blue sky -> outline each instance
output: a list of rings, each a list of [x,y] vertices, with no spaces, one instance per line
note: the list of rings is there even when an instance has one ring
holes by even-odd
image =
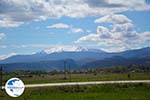
[[[31,54],[35,52],[38,52],[47,48],[53,47],[66,46],[81,46],[91,48],[96,48],[104,50],[108,52],[117,52],[126,50],[146,47],[150,47],[150,9],[149,0],[114,0],[68,0],[28,0],[24,1],[16,0],[1,0],[0,3],[1,7],[0,8],[0,59],[6,58],[11,55],[20,54]]]

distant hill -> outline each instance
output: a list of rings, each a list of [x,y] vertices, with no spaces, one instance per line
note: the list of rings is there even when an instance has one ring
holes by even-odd
[[[1,66],[5,66],[5,69],[10,70],[43,70],[50,70],[55,69],[62,70],[64,66],[63,64],[65,60],[66,61],[72,69],[78,69],[96,67],[102,67],[121,66],[126,66],[135,64],[149,64],[150,62],[150,49],[149,47],[140,49],[124,51],[125,52],[111,53],[105,52],[101,50],[97,49],[78,48],[73,47],[75,48],[70,50],[62,49],[58,50],[52,49],[46,51],[42,51],[31,55],[16,55],[0,61]]]
[[[21,70],[64,70],[64,63],[65,65],[67,68],[67,70],[70,66],[70,69],[77,69],[78,67],[78,66],[74,60],[69,59],[65,59],[66,60],[49,61],[32,62],[26,63],[14,63],[6,64],[2,64],[3,67],[4,65],[3,70],[6,71]],[[65,61],[68,63],[65,63],[63,62]]]
[[[83,64],[83,68],[92,68],[97,67],[95,68],[102,67],[107,67],[122,66],[137,65],[149,65],[150,68],[150,56],[140,57],[125,58],[118,56],[113,56],[115,57],[107,58],[100,60],[89,62],[84,65]]]
[[[3,60],[0,60],[0,64],[11,63],[18,63],[33,62],[45,61],[54,60],[72,59],[74,60],[89,59],[102,59],[106,57],[110,57],[111,56],[107,53],[101,50],[97,49],[90,49],[78,47],[79,48],[75,48],[71,50],[65,50],[67,49],[63,50],[64,49],[58,50],[60,49],[59,47],[57,51],[57,49],[55,50],[56,49],[44,50],[43,51],[30,55],[16,55]]]
[[[131,50],[128,50],[123,52],[117,53],[117,56],[121,56],[127,58],[134,57],[138,57],[150,55],[150,47],[146,47],[146,48]]]

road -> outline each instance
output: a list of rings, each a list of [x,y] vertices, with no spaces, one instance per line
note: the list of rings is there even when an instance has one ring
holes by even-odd
[[[102,84],[111,84],[126,83],[150,83],[150,80],[123,80],[121,81],[101,81],[87,82],[72,82],[58,83],[51,83],[37,84],[29,84],[25,85],[26,88],[37,87],[43,87],[56,86],[60,86],[75,85],[87,85]]]
[[[45,87],[60,86],[66,86],[81,85],[88,85],[103,84],[111,84],[126,83],[150,83],[150,80],[123,80],[121,81],[102,81],[88,82],[72,82],[58,83],[50,83],[36,84],[26,84],[25,86],[26,88],[41,87]],[[4,85],[2,88],[4,89]]]

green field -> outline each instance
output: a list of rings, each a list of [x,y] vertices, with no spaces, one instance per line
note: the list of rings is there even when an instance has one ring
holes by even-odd
[[[24,93],[21,97],[17,98],[13,98],[15,100],[150,100],[150,84],[144,84],[138,83],[140,84],[118,84],[100,85],[96,85],[76,86],[70,86],[54,87],[34,88],[26,88]],[[25,84],[49,83],[62,82],[72,82],[77,81],[75,82],[92,81],[101,81],[120,80],[150,80],[150,74],[149,72],[145,73],[140,73],[130,73],[130,77],[129,78],[129,73],[116,73],[94,74],[72,74],[70,79],[69,75],[67,75],[67,79],[64,79],[64,74],[46,75],[48,74],[34,75],[31,77],[21,77]],[[12,100],[12,98],[7,95],[4,90],[2,91],[1,89],[0,94],[0,100]],[[18,76],[5,75],[3,78],[3,85],[9,78],[13,77],[17,77]]]
[[[25,91],[23,95],[17,98],[13,98],[13,99],[6,94],[5,91],[0,91],[0,100],[150,100],[150,84],[144,84],[138,83],[140,84],[120,84],[102,85],[95,85],[77,86],[71,86],[53,87],[35,88],[31,88],[25,89]]]
[[[66,79],[64,79],[64,75],[63,74],[49,75],[43,75],[37,76],[39,75],[33,75],[33,77],[27,77],[21,78],[24,82],[26,84],[31,84],[44,83],[48,83],[63,82],[79,82],[94,81],[103,81],[118,80],[150,80],[150,73],[131,73],[129,78],[128,76],[128,73],[109,73],[107,74],[96,74],[98,75],[90,74],[72,74],[71,76],[71,80],[69,77]],[[7,75],[8,76],[4,76],[3,81],[3,85],[9,78],[16,77],[18,76],[13,76]]]

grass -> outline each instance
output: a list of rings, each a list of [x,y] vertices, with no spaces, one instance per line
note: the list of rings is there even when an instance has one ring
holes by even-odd
[[[34,75],[33,77],[21,78],[24,82],[26,84],[31,84],[46,83],[64,82],[71,82],[69,81],[74,82],[74,81],[78,82],[93,81],[103,81],[118,80],[150,80],[150,73],[134,73],[130,74],[130,78],[129,78],[127,73],[111,73],[107,74],[96,74],[98,75],[90,74],[72,74],[72,77],[70,81],[69,77],[67,80],[64,80],[64,76],[63,74],[49,75],[40,75],[42,76]],[[4,76],[3,81],[3,85],[9,78],[14,77],[18,77],[16,76]]]
[[[17,98],[12,98],[7,95],[4,90],[0,90],[0,100],[150,100],[150,84],[144,84],[138,83],[140,84],[121,84],[101,85],[96,85],[76,86],[71,86],[53,87],[33,88],[26,88],[24,94],[21,96]],[[35,75],[32,77],[21,78],[24,82],[25,84],[44,83],[66,82],[73,81],[71,82],[76,81],[80,82],[85,81],[96,81],[123,80],[150,80],[150,73],[134,73],[130,74],[130,77],[128,77],[128,73],[111,73],[107,74],[96,74],[98,75],[90,74],[73,74],[71,80],[67,79],[68,80],[63,80],[64,76],[63,74],[51,75],[40,75],[42,76]],[[18,77],[16,76],[12,76],[6,75],[8,76],[4,76],[3,81],[3,85],[9,78],[14,77]]]
[[[71,86],[53,87],[35,88],[31,88],[25,89],[25,91],[23,95],[17,98],[12,98],[6,95],[7,94],[3,91],[0,91],[0,100],[150,100],[150,84],[144,84],[138,83],[140,84],[120,84],[102,85],[95,85],[77,86]]]

